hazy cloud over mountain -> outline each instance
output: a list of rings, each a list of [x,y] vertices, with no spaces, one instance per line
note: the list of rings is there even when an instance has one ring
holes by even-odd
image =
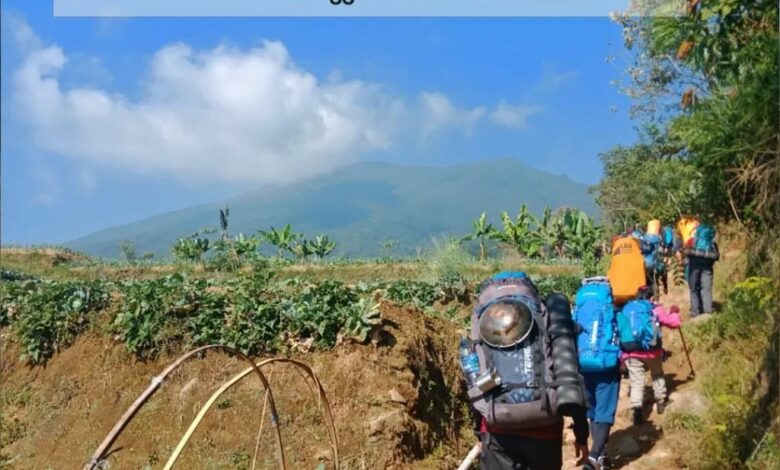
[[[298,66],[283,43],[270,40],[250,50],[221,45],[211,49],[196,49],[184,43],[168,44],[157,51],[151,59],[137,98],[89,84],[64,87],[59,75],[70,63],[68,53],[56,45],[45,45],[23,21],[17,19],[10,24],[24,50],[23,60],[13,77],[13,99],[36,145],[47,151],[91,164],[139,173],[166,173],[185,179],[216,178],[231,181],[290,181],[311,176],[360,159],[365,154],[447,131],[468,135],[489,115],[493,124],[519,128],[540,108],[515,106],[502,101],[491,112],[486,106],[460,107],[441,91],[426,91],[411,99],[386,93],[381,84],[352,80],[323,80]]]

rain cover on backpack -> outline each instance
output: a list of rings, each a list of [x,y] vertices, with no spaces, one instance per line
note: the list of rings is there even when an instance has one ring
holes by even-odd
[[[646,270],[653,271],[661,270],[662,264],[661,258],[662,242],[661,235],[648,233],[644,235],[643,239],[645,243],[643,246],[643,252]]]
[[[615,314],[611,289],[608,279],[604,277],[596,277],[583,280],[583,284],[576,294],[573,318],[580,328],[577,338],[577,342],[580,370],[584,372],[600,372],[613,369],[617,366],[620,353],[617,336]]]
[[[625,236],[614,241],[612,246],[611,259],[608,274],[614,300],[619,305],[636,297],[640,287],[645,286],[647,282],[644,257],[641,251],[639,239],[629,236]]]
[[[506,430],[516,430],[531,429],[548,426],[561,422],[562,418],[555,412],[556,396],[553,380],[551,345],[547,332],[548,324],[547,310],[531,280],[523,272],[500,273],[483,284],[471,318],[471,338],[475,345],[482,371],[494,369],[501,378],[501,385],[485,393],[475,386],[468,391],[473,407],[483,416],[490,427]],[[480,338],[479,318],[490,305],[498,302],[521,302],[529,308],[533,315],[534,324],[530,333],[523,341],[511,347],[501,348],[490,346]]]
[[[626,351],[648,350],[657,347],[661,346],[661,330],[658,321],[653,312],[653,304],[648,300],[633,300],[626,303],[617,315],[617,322],[621,348]]]

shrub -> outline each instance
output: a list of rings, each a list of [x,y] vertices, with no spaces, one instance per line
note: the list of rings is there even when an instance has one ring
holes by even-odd
[[[122,286],[123,300],[121,307],[113,323],[115,328],[120,332],[128,350],[140,356],[151,356],[160,351],[164,342],[170,340],[171,334],[170,328],[172,324],[171,319],[175,310],[181,310],[187,307],[186,298],[183,294],[184,277],[180,274],[175,274],[157,279],[125,282]]]
[[[433,283],[443,278],[463,277],[474,262],[474,258],[469,254],[457,240],[451,239],[434,239],[432,248],[427,255],[425,259],[425,266],[423,279],[431,283]]]
[[[61,348],[70,344],[77,334],[85,329],[88,322],[87,313],[107,306],[108,294],[100,282],[45,282],[37,285],[21,303],[18,319],[15,325],[17,337],[23,348],[22,358],[34,364],[44,363]]]
[[[571,298],[574,296],[581,285],[581,278],[574,275],[569,275],[551,276],[532,276],[532,278],[539,291],[542,296],[546,296],[555,293],[562,293]]]
[[[693,331],[691,346],[707,352],[707,363],[700,375],[700,389],[710,399],[711,405],[705,418],[705,423],[694,436],[699,440],[695,454],[689,457],[694,467],[713,468],[744,468],[751,458],[763,458],[767,455],[776,455],[778,451],[770,426],[777,416],[778,392],[778,349],[779,327],[777,281],[769,278],[752,277],[735,285],[721,311]]]

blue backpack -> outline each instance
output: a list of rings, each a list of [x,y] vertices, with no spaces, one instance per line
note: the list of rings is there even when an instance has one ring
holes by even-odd
[[[694,249],[697,251],[712,251],[714,248],[714,244],[715,230],[713,226],[705,224],[701,224],[696,229],[694,233]]]
[[[663,227],[662,231],[663,237],[663,243],[664,247],[668,249],[674,246],[674,230],[672,226],[668,225]]]
[[[621,349],[628,351],[648,350],[657,347],[661,346],[661,333],[660,326],[653,312],[653,304],[648,300],[633,300],[626,303],[617,315],[617,323]]]
[[[646,234],[643,238],[644,244],[641,246],[645,261],[645,266],[647,270],[658,270],[661,264],[660,254],[661,250],[662,240],[661,236],[657,234]]]
[[[608,279],[604,277],[597,277],[583,280],[583,285],[576,293],[573,319],[579,326],[577,341],[580,368],[582,372],[598,372],[610,370],[617,367],[620,351],[617,339],[613,298],[611,289]]]

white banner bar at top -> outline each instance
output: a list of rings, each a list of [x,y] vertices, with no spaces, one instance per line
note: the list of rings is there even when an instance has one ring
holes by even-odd
[[[54,0],[54,16],[63,17],[606,17],[615,11],[634,16],[679,16],[685,13],[686,0]]]

